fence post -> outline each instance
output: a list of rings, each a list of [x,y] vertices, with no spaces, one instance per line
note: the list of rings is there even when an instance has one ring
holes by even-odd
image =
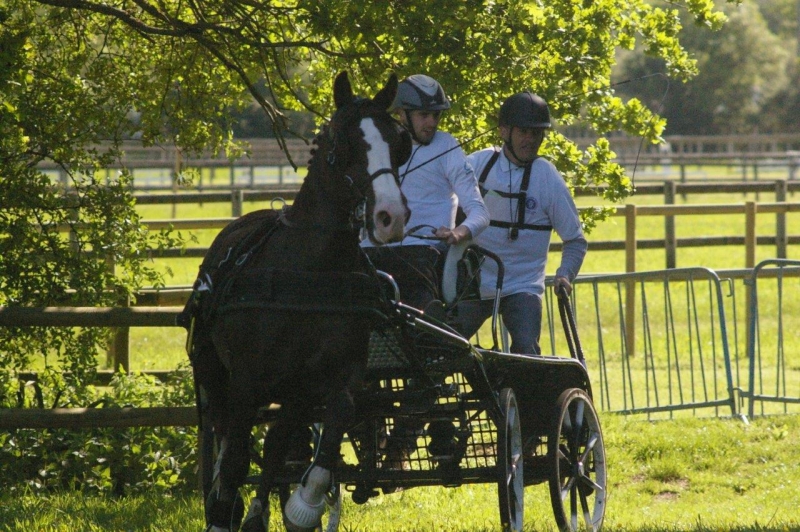
[[[776,257],[780,259],[787,259],[787,251],[788,239],[786,223],[786,211],[782,211],[776,212]],[[775,185],[775,192],[776,202],[781,203],[785,203],[787,199],[787,194],[788,186],[786,180],[776,180]]]
[[[680,179],[681,183],[685,183],[686,181],[686,168],[684,163],[680,163]],[[682,195],[683,200],[686,200],[686,194],[685,191]]]
[[[237,218],[242,216],[243,204],[243,189],[236,189],[231,191],[232,217]]]
[[[666,263],[666,268],[671,269],[676,267],[676,254],[677,242],[675,230],[675,216],[670,214],[665,216],[664,220],[665,226],[665,241]],[[676,185],[674,181],[669,180],[664,182],[664,202],[668,205],[675,205]]]
[[[756,223],[757,203],[753,201],[747,201],[745,204],[745,263],[746,261],[745,267],[751,269],[755,266],[756,244]]]
[[[130,373],[129,349],[130,329],[127,327],[118,327],[112,329],[112,337],[109,345],[107,357],[107,363],[115,373],[121,367],[124,372]],[[115,262],[112,256],[106,256],[106,266],[113,276],[115,273]],[[120,307],[130,307],[130,298],[126,296],[126,299],[119,302]]]
[[[745,205],[745,267],[752,270],[755,266],[756,242],[756,220],[757,206],[756,202],[748,201]],[[753,312],[752,303],[753,299],[752,290],[747,290],[745,294],[746,298],[745,302],[746,314],[746,323],[750,323],[750,321],[753,317]],[[746,345],[750,345],[750,331],[748,327],[746,330]]]
[[[632,273],[636,272],[636,253],[637,249],[636,234],[636,215],[637,209],[636,205],[628,204],[625,207],[626,233],[626,273]],[[635,281],[628,281],[626,284],[626,302],[625,321],[627,352],[628,356],[635,356],[635,290],[636,286]]]

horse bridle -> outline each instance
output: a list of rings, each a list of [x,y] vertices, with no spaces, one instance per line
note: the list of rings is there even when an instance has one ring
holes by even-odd
[[[345,232],[358,231],[367,227],[366,214],[366,208],[367,196],[365,192],[357,187],[354,178],[346,171],[341,175],[347,185],[347,189],[355,200],[355,204],[349,209],[349,221],[339,226],[310,226],[304,227],[300,224],[290,221],[286,216],[288,208],[284,208],[278,218],[281,223],[290,228],[298,228],[329,231],[341,231]],[[338,138],[341,132],[337,131],[330,135],[331,141],[331,146],[326,157],[326,161],[329,167],[333,168],[337,161],[336,155],[338,143]],[[398,181],[399,177],[397,171],[389,166],[377,170],[367,176],[365,190],[379,177],[386,174],[390,174]],[[365,117],[357,112],[352,118],[348,117],[340,129],[344,129],[350,120],[359,120]],[[369,100],[361,98],[354,100],[353,104],[358,109]],[[336,114],[330,124],[335,122]]]
[[[355,185],[355,179],[345,171],[342,176],[346,181],[348,189],[356,200],[355,204],[350,210],[350,229],[359,229],[366,228],[366,207],[367,195]],[[326,158],[328,165],[332,168],[336,163],[337,140],[350,121],[360,120],[370,116],[359,112],[364,105],[371,101],[365,98],[355,98],[350,105],[355,106],[356,112],[351,116],[346,117],[339,130],[331,135],[332,144]],[[379,177],[386,174],[392,175],[399,182],[399,176],[396,170],[390,167],[385,167],[377,170],[367,176],[365,190]],[[389,115],[390,118],[395,124],[408,131],[401,123]],[[330,122],[331,126],[336,122],[336,115],[342,112],[341,108],[334,115]]]

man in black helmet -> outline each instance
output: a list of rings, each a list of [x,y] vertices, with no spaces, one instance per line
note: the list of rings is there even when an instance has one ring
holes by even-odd
[[[489,148],[470,154],[468,158],[479,176],[479,185],[491,218],[490,227],[475,238],[475,243],[498,254],[503,261],[505,270],[500,305],[500,313],[512,339],[511,351],[520,354],[538,354],[546,264],[551,234],[554,229],[563,242],[561,262],[554,279],[554,286],[571,292],[571,283],[578,274],[588,247],[574,201],[564,180],[551,162],[538,156],[538,151],[551,124],[549,109],[543,98],[530,92],[521,92],[506,98],[499,112],[499,132],[504,144],[499,148]],[[469,339],[491,314],[496,290],[497,270],[492,261],[485,261],[481,271],[481,301],[462,302],[458,308],[459,330]]]
[[[429,76],[418,74],[408,77],[399,83],[397,94],[392,109],[411,134],[413,141],[412,153],[409,159],[399,170],[401,189],[407,199],[411,215],[406,225],[408,233],[401,243],[375,247],[368,241],[361,242],[376,267],[392,275],[398,284],[402,301],[412,306],[425,310],[432,301],[439,299],[439,282],[436,265],[447,244],[456,244],[465,239],[473,238],[489,225],[489,216],[478,189],[472,166],[467,163],[465,154],[451,134],[437,130],[442,112],[450,108],[450,102],[440,84]],[[456,213],[459,205],[467,218],[456,227]]]

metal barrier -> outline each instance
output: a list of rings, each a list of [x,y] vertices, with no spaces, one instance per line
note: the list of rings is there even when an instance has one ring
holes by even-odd
[[[572,301],[583,349],[593,382],[595,403],[601,410],[626,414],[646,414],[648,418],[674,416],[677,411],[712,411],[714,416],[727,412],[734,416],[740,415],[737,409],[739,390],[734,384],[729,347],[722,282],[714,271],[703,267],[623,274],[580,276],[575,280]],[[550,346],[550,354],[564,352],[565,346],[558,316],[554,311],[554,295],[549,287],[545,294],[542,339],[543,352]]]
[[[748,397],[748,416],[800,412],[800,380],[800,337],[798,333],[798,297],[784,297],[788,294],[797,294],[800,289],[800,260],[770,259],[761,262],[753,268],[752,275],[747,282],[750,292],[747,324],[748,328],[747,351],[749,366],[749,379],[747,392],[742,393]]]

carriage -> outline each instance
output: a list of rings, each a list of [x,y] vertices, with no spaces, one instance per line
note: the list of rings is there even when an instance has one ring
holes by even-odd
[[[217,236],[200,268],[193,294],[178,321],[189,330],[187,345],[193,369],[200,422],[201,475],[208,532],[261,532],[269,529],[269,495],[279,493],[285,525],[292,531],[320,528],[325,506],[329,506],[328,531],[337,529],[342,490],[349,491],[354,502],[362,504],[377,494],[426,485],[447,486],[489,482],[498,485],[500,522],[506,530],[523,530],[523,486],[548,481],[558,527],[564,530],[600,529],[606,506],[605,448],[567,296],[562,294],[558,301],[572,357],[524,357],[500,351],[497,340],[497,308],[492,321],[492,349],[474,346],[448,323],[456,301],[474,292],[475,273],[485,259],[499,261],[490,251],[467,245],[452,249],[442,271],[444,302],[439,312],[423,312],[403,304],[392,278],[375,270],[358,246],[362,230],[376,244],[401,240],[408,213],[396,170],[411,154],[410,135],[386,112],[397,90],[396,75],[371,99],[355,97],[345,72],[333,82],[337,111],[316,139],[307,177],[290,209],[255,211],[231,223]],[[257,486],[246,514],[240,488],[247,481]],[[254,427],[270,426],[255,433],[263,437],[261,457],[253,454]],[[347,435],[355,458],[343,461],[340,446]],[[404,453],[391,452],[401,440]],[[248,476],[254,462],[260,472]]]
[[[339,464],[335,483],[326,498],[328,514],[326,530],[332,532],[338,528],[342,491],[348,491],[354,503],[361,504],[382,493],[422,486],[454,487],[474,483],[496,483],[500,522],[503,530],[522,530],[525,486],[548,482],[554,518],[560,530],[600,530],[606,503],[606,462],[601,428],[592,401],[592,391],[568,296],[562,293],[556,295],[570,357],[514,355],[497,349],[497,314],[492,319],[493,348],[487,349],[471,344],[444,321],[399,302],[399,293],[390,276],[383,274],[393,305],[371,336],[366,384],[356,398],[357,418],[347,430],[355,459]],[[201,473],[205,496],[212,485],[217,444],[209,422],[201,422]],[[290,486],[299,484],[308,468],[310,455],[296,460],[289,459],[275,481],[275,489],[285,503]],[[394,428],[408,423],[415,425],[408,454],[389,453]],[[320,433],[321,413],[317,411],[307,422],[316,443]],[[485,259],[487,251],[473,245],[457,251],[459,258],[472,252]],[[261,409],[258,422],[268,424],[275,413],[275,407]],[[261,459],[255,452],[251,458],[257,465]],[[257,485],[257,474],[247,480]],[[200,403],[201,418],[207,409]]]

